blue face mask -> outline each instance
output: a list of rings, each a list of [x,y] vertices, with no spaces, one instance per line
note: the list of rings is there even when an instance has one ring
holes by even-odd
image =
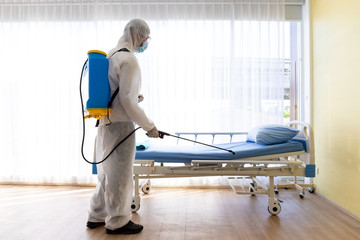
[[[148,47],[148,43],[147,42],[143,42],[142,46],[139,46],[136,51],[136,52],[140,53],[144,52],[147,48]]]

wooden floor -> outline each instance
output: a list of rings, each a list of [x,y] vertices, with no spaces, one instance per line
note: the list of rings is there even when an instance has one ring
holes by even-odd
[[[137,214],[133,214],[133,221],[144,225],[144,230],[138,235],[106,235],[104,226],[93,230],[85,228],[89,203],[93,188],[65,187],[4,186],[0,186],[0,239],[13,240],[43,240],[120,239],[168,240],[207,239],[221,240],[250,239],[292,239],[342,239],[346,240],[360,239],[360,222],[347,215],[316,194],[307,193],[304,199],[300,199],[295,190],[281,190],[278,196],[283,201],[281,213],[277,216],[271,216],[267,210],[267,196],[263,195],[254,196],[242,195],[236,195],[229,189],[203,189],[153,188],[149,195],[143,195],[140,209]]]

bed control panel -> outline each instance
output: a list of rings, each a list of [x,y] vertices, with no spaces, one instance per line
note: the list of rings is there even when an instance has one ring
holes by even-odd
[[[314,164],[308,164],[307,166],[306,164],[305,173],[305,177],[309,177],[311,178],[315,177],[316,171],[316,165]]]

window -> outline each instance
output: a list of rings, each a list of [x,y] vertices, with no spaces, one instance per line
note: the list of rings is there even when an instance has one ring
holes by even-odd
[[[297,107],[299,103],[297,87],[300,81],[302,81],[301,76],[302,51],[302,47],[301,40],[302,42],[301,31],[301,22],[289,22],[287,27],[288,29],[288,42],[286,58],[286,62],[285,75],[286,75],[285,82],[284,108],[284,122],[298,119]]]
[[[277,11],[276,3],[281,1],[260,1],[260,5],[253,1],[178,1],[174,0],[164,1],[145,0],[141,1],[112,1],[108,0],[60,1],[50,1],[7,1],[0,3],[0,50],[4,57],[0,61],[0,107],[8,116],[0,119],[1,131],[3,135],[0,149],[4,157],[1,161],[0,174],[2,181],[28,182],[87,183],[94,181],[89,175],[92,167],[82,162],[79,148],[82,130],[78,87],[80,71],[88,50],[97,49],[107,52],[115,46],[127,21],[132,18],[144,17],[150,25],[152,39],[148,50],[138,56],[142,71],[144,101],[142,106],[160,129],[168,132],[185,131],[247,131],[250,127],[263,123],[284,123],[284,109],[289,108],[291,119],[296,117],[295,104],[303,103],[299,89],[294,86],[301,86],[303,67],[302,14],[302,0],[286,0],[285,10]],[[91,157],[95,132],[88,132],[86,155]],[[94,126],[90,122],[88,130]]]

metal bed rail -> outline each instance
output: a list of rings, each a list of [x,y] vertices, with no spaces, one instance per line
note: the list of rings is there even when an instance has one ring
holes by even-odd
[[[228,135],[230,138],[230,142],[231,144],[234,135],[242,135],[244,136],[248,134],[248,132],[178,132],[174,134],[178,136],[180,136],[179,137],[183,135],[192,135],[195,137],[195,141],[197,141],[198,136],[201,135],[208,135],[212,136],[212,143],[210,144],[214,144],[215,137],[221,135]],[[178,138],[177,142],[177,144],[179,140]]]

